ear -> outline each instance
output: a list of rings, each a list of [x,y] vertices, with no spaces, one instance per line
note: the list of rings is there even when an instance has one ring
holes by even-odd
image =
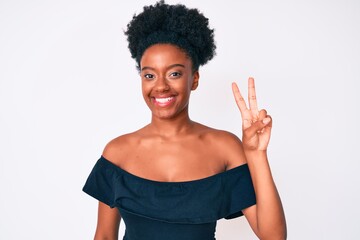
[[[200,78],[199,73],[199,71],[197,71],[193,73],[193,81],[192,85],[191,90],[196,90],[198,86],[199,82],[199,76]]]

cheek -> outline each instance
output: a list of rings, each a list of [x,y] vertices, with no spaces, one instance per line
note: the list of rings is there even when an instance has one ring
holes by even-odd
[[[142,94],[145,98],[146,95],[148,95],[148,88],[143,82],[141,85],[142,93]]]
[[[151,84],[142,82],[141,85],[142,94],[143,98],[146,101],[144,102],[149,102],[151,101],[149,97],[149,96],[151,93],[152,92],[152,88]]]

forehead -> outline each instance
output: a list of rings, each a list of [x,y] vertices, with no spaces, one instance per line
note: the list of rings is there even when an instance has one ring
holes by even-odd
[[[177,64],[181,64],[192,67],[191,66],[191,61],[187,54],[186,55],[185,51],[174,45],[170,44],[155,44],[146,49],[140,61],[140,63],[141,67],[148,66],[156,66]]]

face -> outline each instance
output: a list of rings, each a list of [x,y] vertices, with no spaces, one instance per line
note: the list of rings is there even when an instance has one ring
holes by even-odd
[[[192,70],[192,61],[184,52],[174,45],[168,44],[157,44],[148,48],[144,53],[140,62],[142,86],[142,90],[143,96],[148,106],[152,112],[153,117],[165,119],[170,119],[178,116],[182,114],[188,114],[188,104],[191,91],[196,89],[198,85],[199,73]]]

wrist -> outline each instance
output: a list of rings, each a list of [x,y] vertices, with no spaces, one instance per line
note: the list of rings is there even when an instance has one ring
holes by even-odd
[[[248,155],[256,155],[254,156],[259,155],[257,156],[265,155],[266,157],[267,153],[267,150],[256,150],[244,149],[245,154]]]
[[[267,159],[267,151],[265,150],[244,150],[245,155],[248,161],[259,161],[261,159]]]

